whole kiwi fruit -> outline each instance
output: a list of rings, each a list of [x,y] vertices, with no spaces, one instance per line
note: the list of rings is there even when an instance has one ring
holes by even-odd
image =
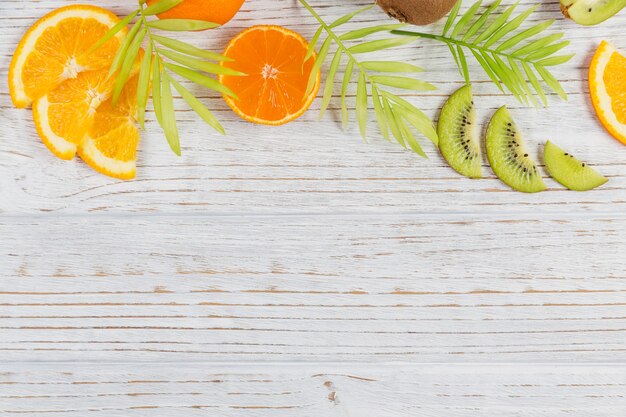
[[[398,20],[404,23],[405,22],[416,25],[427,25],[436,22],[447,14],[458,0],[376,0],[376,2],[389,16]]]

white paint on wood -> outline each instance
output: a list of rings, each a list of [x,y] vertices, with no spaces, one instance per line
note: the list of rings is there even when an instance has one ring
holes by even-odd
[[[428,161],[377,138],[373,121],[371,143],[362,143],[354,126],[344,133],[337,122],[337,101],[322,122],[317,120],[318,101],[304,117],[279,129],[241,123],[217,95],[191,87],[224,123],[230,135],[218,138],[177,98],[184,156],[178,159],[169,150],[150,113],[139,154],[139,177],[133,182],[118,182],[91,172],[81,161],[56,161],[37,139],[29,111],[13,109],[4,83],[0,93],[0,415],[139,416],[149,415],[298,416],[552,416],[622,417],[625,411],[626,308],[626,149],[605,133],[593,115],[586,85],[586,68],[598,40],[607,39],[626,50],[623,14],[598,27],[584,28],[559,18],[550,31],[564,31],[578,57],[554,71],[571,98],[565,103],[550,95],[550,109],[526,109],[498,91],[474,65],[474,94],[482,123],[503,103],[510,106],[536,156],[548,137],[609,175],[610,183],[593,193],[569,193],[547,178],[550,191],[532,196],[509,191],[485,166],[486,180],[472,181],[457,176],[424,140]],[[295,1],[249,0],[238,17],[221,30],[184,35],[192,43],[218,51],[241,29],[257,23],[283,24],[311,37],[316,24]],[[394,50],[392,56],[427,68],[422,78],[437,85],[438,91],[406,97],[435,119],[446,96],[462,84],[446,46],[424,41]],[[64,0],[23,1],[2,0],[0,10],[0,78],[6,80],[11,53],[28,26],[45,13],[68,2]],[[369,2],[314,0],[322,15],[330,20]],[[560,16],[557,1],[543,2],[531,22]],[[351,29],[386,18],[375,8],[346,26]],[[134,6],[117,0],[98,2],[122,15]],[[441,23],[425,30],[438,32]]]

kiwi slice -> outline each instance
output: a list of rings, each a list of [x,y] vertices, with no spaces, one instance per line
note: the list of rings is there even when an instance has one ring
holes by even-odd
[[[608,182],[608,179],[584,163],[549,141],[544,145],[544,160],[549,174],[557,181],[568,189],[578,191],[587,191],[598,187]]]
[[[438,123],[439,149],[450,166],[462,175],[471,178],[482,178],[481,166],[482,164],[479,139],[476,129],[476,114],[470,85],[466,85],[451,95],[442,108]]]
[[[544,191],[546,187],[534,161],[530,158],[522,137],[506,106],[496,111],[489,124],[486,135],[486,146],[489,162],[495,174],[505,183],[514,189],[523,192],[532,193]]]
[[[561,10],[565,16],[573,20],[579,24],[589,26],[598,24],[610,18],[626,7],[626,0],[560,0]]]

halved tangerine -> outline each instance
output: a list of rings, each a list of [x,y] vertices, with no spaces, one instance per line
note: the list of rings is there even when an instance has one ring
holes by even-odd
[[[310,74],[313,69],[315,58],[304,61],[308,48],[308,42],[299,34],[279,26],[259,25],[246,29],[230,41],[223,54],[234,60],[230,62],[221,62],[223,66],[247,74],[242,76],[219,75],[219,81],[235,93],[236,97],[224,96],[227,103],[240,117],[251,122],[269,125],[281,125],[300,117],[309,107],[316,96],[320,85],[320,76],[319,71],[311,94],[305,95]]]

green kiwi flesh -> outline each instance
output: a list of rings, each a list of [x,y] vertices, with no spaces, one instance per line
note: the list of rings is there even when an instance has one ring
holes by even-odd
[[[587,191],[598,187],[608,182],[608,179],[590,167],[585,163],[577,159],[549,141],[544,145],[544,159],[546,167],[550,175],[558,182],[570,190],[581,191]]]
[[[544,191],[546,187],[534,161],[530,158],[522,137],[506,106],[496,111],[489,124],[486,135],[486,148],[489,162],[495,174],[505,183],[514,189],[523,192],[532,193]]]
[[[560,3],[563,14],[579,24],[589,26],[598,24],[610,18],[626,7],[626,0],[561,0]]]
[[[479,139],[476,127],[476,114],[470,85],[466,85],[451,95],[442,108],[438,123],[439,148],[443,156],[450,166],[462,175],[471,178],[482,178],[481,168],[482,164]]]

